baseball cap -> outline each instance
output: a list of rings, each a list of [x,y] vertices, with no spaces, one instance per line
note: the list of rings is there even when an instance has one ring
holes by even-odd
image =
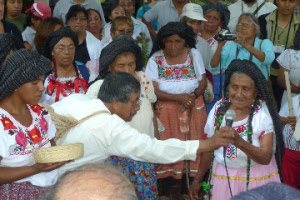
[[[26,13],[31,12],[36,16],[42,19],[43,20],[49,17],[51,17],[52,14],[51,9],[45,2],[37,2],[33,3],[31,7],[24,12]]]
[[[181,18],[185,16],[192,19],[204,21],[208,21],[203,17],[203,11],[201,6],[197,4],[193,3],[187,3],[183,8],[181,16],[180,16]]]

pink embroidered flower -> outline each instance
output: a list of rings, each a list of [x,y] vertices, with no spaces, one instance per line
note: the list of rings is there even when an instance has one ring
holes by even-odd
[[[22,147],[24,151],[26,147],[28,142],[27,141],[26,134],[25,136],[24,132],[20,131],[18,131],[18,133],[15,138],[17,142],[18,145],[22,146]]]
[[[48,128],[48,124],[46,120],[42,117],[41,116],[39,123],[39,124],[41,128],[44,132],[45,133],[47,133]]]
[[[241,125],[243,126],[239,126],[236,131],[238,132],[236,133],[240,133],[239,134],[244,132],[246,130],[245,126]]]

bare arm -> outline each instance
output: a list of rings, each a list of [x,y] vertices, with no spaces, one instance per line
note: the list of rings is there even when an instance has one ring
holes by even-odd
[[[17,167],[0,167],[0,185],[2,184],[9,183],[28,177],[39,173],[42,172],[51,171],[65,164],[65,162],[58,162],[60,163],[44,164],[37,164],[37,163],[31,166]],[[2,157],[1,156],[0,159],[0,163],[2,159]]]
[[[289,71],[285,69],[281,66],[280,67],[280,68],[278,72],[277,81],[280,87],[283,87],[281,88],[286,89],[286,84],[285,80],[284,71]],[[290,83],[291,87],[291,92],[298,94],[300,93],[300,87],[299,87],[295,85],[292,82]]]
[[[211,67],[214,68],[218,67],[218,66],[220,62],[221,56],[221,52],[223,47],[225,43],[222,41],[218,41],[218,46],[216,51],[212,58],[211,63]]]
[[[268,133],[261,138],[259,147],[257,147],[249,143],[240,137],[238,133],[235,133],[235,139],[234,143],[236,147],[243,151],[249,158],[253,160],[257,163],[260,164],[265,165],[269,164],[270,161],[272,157],[273,141],[273,135],[272,133]]]
[[[204,92],[207,86],[207,81],[205,73],[204,75],[203,73],[201,81],[199,81],[199,85],[198,88],[194,89],[196,90],[193,92],[197,94],[197,98],[198,97],[204,94]]]
[[[147,27],[150,33],[150,35],[152,39],[156,39],[157,34],[153,27],[151,22],[147,22],[144,18],[143,16],[142,20],[143,24],[144,22]]]

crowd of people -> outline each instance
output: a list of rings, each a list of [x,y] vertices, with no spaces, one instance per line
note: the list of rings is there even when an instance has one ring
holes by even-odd
[[[257,198],[288,199],[300,198],[300,119],[300,0],[273,0],[202,1],[174,0],[153,0],[141,3],[134,0],[83,0],[35,1],[28,5],[22,0],[0,0],[0,200],[58,199],[86,199],[86,194],[94,199],[154,200],[183,199],[253,199]],[[35,162],[33,154],[36,149],[82,142],[84,155],[76,160],[44,164]],[[72,120],[78,123],[70,125]]]

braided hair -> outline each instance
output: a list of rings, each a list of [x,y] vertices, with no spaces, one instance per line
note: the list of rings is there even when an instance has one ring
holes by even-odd
[[[256,89],[258,93],[254,102],[254,104],[250,111],[249,118],[249,131],[252,132],[252,121],[255,109],[259,105],[260,99],[264,100],[267,106],[269,112],[272,119],[275,131],[276,141],[276,150],[275,154],[276,160],[278,166],[280,177],[282,180],[281,171],[280,172],[281,166],[282,158],[284,151],[284,146],[281,125],[277,111],[273,103],[270,92],[269,92],[267,80],[265,78],[258,67],[252,62],[248,60],[244,60],[234,59],[230,64],[228,68],[225,73],[225,82],[224,89],[225,97],[229,96],[228,89],[230,82],[232,76],[239,74],[244,74],[250,77],[254,81]],[[225,102],[220,108],[220,111],[223,116],[228,109],[230,104],[230,103],[227,97]],[[248,133],[248,142],[252,144],[252,137]],[[250,162],[249,158],[247,162]]]
[[[187,46],[190,48],[195,48],[196,42],[194,36],[195,36],[194,32],[192,28],[186,24],[181,22],[170,22],[164,26],[160,29],[154,42],[152,50],[149,57],[150,57],[157,51],[165,48],[164,43],[164,39],[170,36],[178,34],[181,38],[185,40],[185,46]]]

